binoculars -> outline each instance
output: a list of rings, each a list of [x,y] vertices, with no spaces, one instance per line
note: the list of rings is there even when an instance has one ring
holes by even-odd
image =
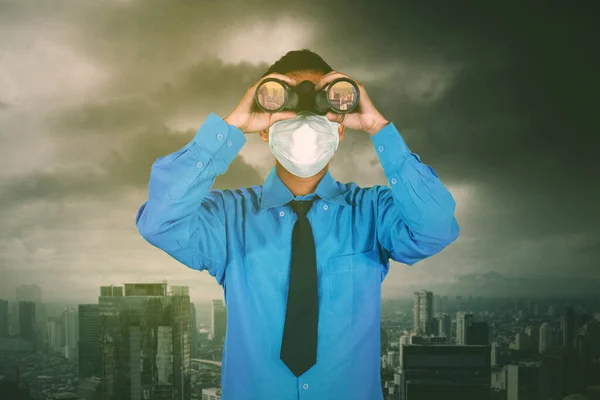
[[[342,114],[352,112],[359,103],[359,89],[355,82],[347,78],[339,78],[333,81],[321,90],[317,91],[314,88],[315,84],[308,80],[303,81],[294,86],[289,85],[288,83],[276,78],[267,78],[258,85],[255,92],[255,103],[264,112],[273,113],[285,110],[300,111],[308,111],[318,115],[325,115],[329,111]]]

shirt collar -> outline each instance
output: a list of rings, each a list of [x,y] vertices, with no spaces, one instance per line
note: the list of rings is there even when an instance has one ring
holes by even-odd
[[[275,166],[269,174],[264,183],[262,188],[261,209],[267,209],[284,205],[295,199],[294,196],[277,175]],[[315,194],[322,199],[329,202],[343,206],[350,205],[345,199],[339,186],[328,170],[316,187]]]

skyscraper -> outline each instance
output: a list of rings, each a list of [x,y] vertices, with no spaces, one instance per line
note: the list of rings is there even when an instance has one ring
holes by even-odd
[[[198,347],[199,335],[197,323],[197,312],[194,303],[190,303],[190,339],[191,357],[196,357],[198,351]]]
[[[413,329],[415,333],[431,334],[431,321],[433,317],[433,293],[425,290],[414,292],[413,326]]]
[[[146,393],[157,399],[186,400],[190,398],[191,385],[190,344],[190,303],[188,287],[173,286],[169,293],[166,282],[157,284],[126,284],[123,297],[123,291],[115,290],[100,292],[112,295],[100,296],[99,300],[100,322],[102,395],[107,398],[130,399],[139,399]]]
[[[576,328],[575,313],[572,307],[567,307],[564,311],[561,318],[561,328],[563,336],[563,347],[568,348],[573,348]]]
[[[19,322],[20,334],[21,338],[28,340],[35,340],[36,332],[36,313],[35,303],[31,301],[19,301]]]
[[[469,329],[473,321],[473,315],[463,312],[457,312],[456,324],[456,345],[468,345],[468,340]]]
[[[451,315],[447,314],[440,314],[438,317],[438,325],[439,323],[438,333],[440,336],[444,336],[447,338],[449,343],[452,337],[452,319]]]
[[[54,354],[59,353],[64,354],[64,349],[62,345],[63,341],[62,333],[63,329],[61,320],[53,317],[47,321],[47,334],[48,346],[47,350],[50,354]]]
[[[67,359],[71,361],[76,361],[78,358],[77,354],[78,338],[78,318],[76,310],[68,308],[64,310],[62,315],[63,331],[65,334],[65,345],[64,354]]]
[[[7,337],[9,336],[9,312],[8,301],[6,300],[0,300],[0,338]]]
[[[541,362],[522,362],[517,364],[509,364],[506,366],[507,372],[507,400],[532,399],[536,399],[540,398],[541,384]]]
[[[490,331],[487,322],[480,321],[478,322],[472,322],[470,326],[467,329],[467,341],[463,344],[472,345],[490,345]]]
[[[33,302],[35,305],[35,331],[45,335],[47,316],[45,306],[42,302],[42,289],[38,286],[33,284],[31,285],[22,285],[16,288],[16,299],[17,303],[24,302]]]
[[[225,336],[227,320],[227,311],[225,306],[223,300],[219,299],[215,299],[212,301],[211,318],[211,340],[214,342],[219,343],[223,342]]]
[[[399,339],[399,364],[400,368],[402,368],[403,358],[403,347],[410,344],[410,336],[408,335],[401,335]]]
[[[79,379],[82,380],[95,376],[100,378],[101,372],[100,325],[100,312],[98,304],[86,304],[78,306],[78,324],[79,328],[78,355]]]
[[[539,330],[539,353],[545,353],[552,345],[552,330],[550,326],[546,321],[541,326]]]
[[[530,326],[526,327],[525,332],[528,337],[529,345],[530,350],[535,351],[539,351],[539,338],[540,336],[539,331],[539,327],[537,326]]]

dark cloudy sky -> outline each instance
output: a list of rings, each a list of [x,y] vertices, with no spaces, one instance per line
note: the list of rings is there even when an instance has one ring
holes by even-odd
[[[599,91],[598,32],[588,2],[548,1],[544,2],[452,2],[354,1],[263,1],[55,0],[0,0],[0,298],[13,299],[15,286],[31,283],[41,285],[46,299],[94,301],[100,285],[167,280],[171,283],[190,285],[194,301],[221,297],[223,292],[211,276],[188,269],[142,239],[135,228],[135,214],[146,198],[151,162],[186,145],[210,112],[226,117],[248,87],[275,61],[289,50],[308,48],[320,54],[333,68],[362,81],[378,109],[399,128],[412,150],[436,170],[457,200],[457,217],[462,228],[459,240],[441,253],[412,267],[394,263],[384,285],[384,297],[404,296],[421,287],[449,295],[563,294],[594,293],[600,280],[600,205],[598,104]],[[367,133],[349,131],[330,167],[338,181],[353,181],[363,186],[387,183]],[[217,181],[222,189],[261,184],[274,162],[267,145],[252,135],[227,173]]]

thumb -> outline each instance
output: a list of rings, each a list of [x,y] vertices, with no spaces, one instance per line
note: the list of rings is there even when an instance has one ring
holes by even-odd
[[[343,120],[345,116],[345,114],[340,114],[329,111],[326,115],[326,118],[331,121],[334,122],[341,123]]]
[[[279,112],[272,114],[271,118],[271,122],[273,123],[278,121],[292,119],[297,117],[297,113],[294,111],[282,111],[284,112]]]

